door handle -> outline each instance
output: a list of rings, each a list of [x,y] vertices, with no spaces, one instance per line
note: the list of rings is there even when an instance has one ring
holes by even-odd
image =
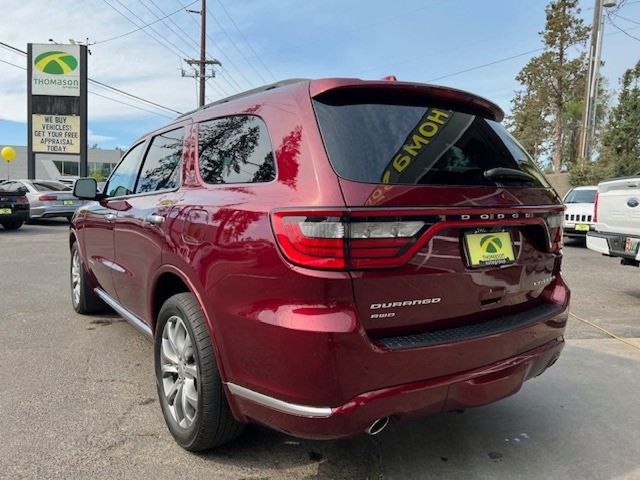
[[[113,214],[109,213],[110,214],[106,214],[104,217],[107,222],[111,222],[115,220],[116,216],[117,215]]]
[[[160,225],[164,222],[165,218],[163,216],[154,214],[149,214],[151,215],[147,215],[144,219],[144,222],[150,224],[159,226]]]

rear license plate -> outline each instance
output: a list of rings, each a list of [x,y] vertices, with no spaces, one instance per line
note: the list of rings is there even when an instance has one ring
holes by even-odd
[[[11,215],[12,213],[12,209],[10,208],[0,208],[0,215]]]
[[[63,205],[74,205],[75,201],[73,200],[63,200]]]
[[[625,250],[624,248],[625,253],[636,254],[637,254],[639,245],[640,245],[640,239],[638,238],[627,237],[625,243]]]
[[[589,225],[585,224],[576,224],[575,226],[575,230],[578,231],[589,231],[590,228]]]
[[[498,232],[468,232],[464,234],[464,240],[469,266],[474,267],[495,266],[513,263],[515,260],[512,237],[510,231],[500,231]]]

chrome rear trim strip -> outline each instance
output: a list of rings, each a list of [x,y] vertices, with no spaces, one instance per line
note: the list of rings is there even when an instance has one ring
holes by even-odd
[[[146,336],[153,339],[153,333],[151,329],[144,321],[121,305],[100,288],[95,288],[94,291],[104,302],[112,308],[128,322]]]
[[[254,402],[261,405],[287,414],[304,417],[317,418],[329,418],[333,413],[331,407],[316,407],[294,404],[283,401],[254,391],[232,383],[225,383],[231,393],[238,396]]]

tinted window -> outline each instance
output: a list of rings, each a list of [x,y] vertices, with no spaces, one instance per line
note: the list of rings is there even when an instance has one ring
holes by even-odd
[[[144,147],[144,143],[140,143],[132,148],[123,158],[112,174],[108,182],[106,190],[107,196],[114,197],[128,195],[132,193],[138,173],[139,163]]]
[[[136,193],[156,191],[176,188],[179,184],[179,175],[183,149],[183,145],[184,127],[179,129],[163,133],[154,137],[146,154],[138,183],[136,189]]]
[[[592,190],[573,190],[568,193],[564,201],[565,204],[574,203],[595,203],[595,198],[596,190],[594,189]]]
[[[22,183],[18,182],[5,182],[0,185],[0,190],[8,192],[16,192],[20,189],[22,189],[27,190],[25,186]]]
[[[275,167],[271,144],[266,126],[262,120],[255,116],[244,115],[227,117],[199,124],[199,163],[201,175],[206,183],[216,184],[227,183],[244,183],[267,182],[275,179]]]
[[[542,187],[548,185],[529,156],[499,123],[471,114],[432,106],[386,103],[351,103],[340,101],[314,101],[314,106],[329,159],[338,174],[350,180],[373,183],[443,185],[489,185],[504,184]],[[484,173],[494,168],[507,168],[527,172],[532,178],[513,177],[486,178]]]

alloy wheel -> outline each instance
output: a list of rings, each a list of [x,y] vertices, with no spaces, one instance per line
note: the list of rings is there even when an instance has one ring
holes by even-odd
[[[176,423],[183,428],[189,428],[196,419],[198,400],[198,369],[195,357],[192,339],[184,322],[180,317],[174,315],[169,318],[165,324],[162,335],[162,340],[160,356],[162,389],[170,412]]]

